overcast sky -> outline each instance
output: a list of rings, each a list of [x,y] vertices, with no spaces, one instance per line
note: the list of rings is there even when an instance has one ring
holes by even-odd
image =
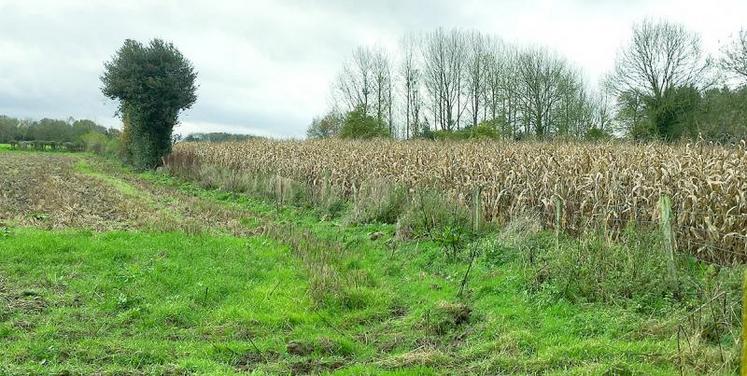
[[[430,31],[438,27],[473,29],[498,36],[509,42],[545,45],[560,52],[582,69],[592,83],[612,68],[616,51],[629,39],[632,24],[646,17],[664,18],[681,23],[701,34],[706,49],[712,53],[742,27],[747,28],[747,1],[743,0],[662,0],[490,1],[400,0],[350,1],[336,0],[247,0],[179,1],[0,0],[0,114],[26,118],[88,118],[109,126],[119,126],[119,120],[114,118],[115,104],[101,96],[99,78],[104,64],[127,38],[144,41],[157,37],[171,41],[193,62],[198,72],[198,100],[194,107],[183,114],[178,133],[221,131],[301,138],[312,118],[324,112],[329,104],[330,83],[343,62],[356,46],[370,44],[395,47],[403,34]]]

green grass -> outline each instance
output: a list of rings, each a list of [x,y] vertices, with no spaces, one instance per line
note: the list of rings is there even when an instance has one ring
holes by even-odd
[[[230,374],[258,349],[268,354],[285,352],[286,340],[293,339],[305,341],[326,338],[341,355],[362,351],[324,326],[320,320],[326,312],[313,311],[307,295],[304,275],[285,247],[265,238],[240,239],[231,237],[187,236],[183,234],[52,232],[23,229],[0,241],[1,275],[5,277],[3,294],[10,302],[0,325],[0,343],[4,349],[0,354],[0,372],[52,373],[66,371],[78,373],[111,372],[135,369],[150,373],[182,370],[203,373]],[[293,365],[292,356],[276,363]],[[339,355],[325,354],[331,360]]]
[[[7,151],[11,150],[11,148],[9,144],[0,144],[0,152]]]
[[[516,281],[519,271],[509,267],[496,274],[483,269],[475,286],[476,296],[470,325],[453,326],[448,316],[438,316],[443,302],[455,302],[455,287],[449,280],[463,272],[455,265],[441,264],[434,252],[410,249],[383,269],[370,263],[383,261],[381,257],[364,257],[348,260],[350,270],[372,270],[380,288],[361,289],[347,297],[347,304],[318,309],[306,293],[308,278],[287,247],[263,237],[240,239],[232,237],[193,236],[177,233],[128,233],[52,232],[18,228],[0,241],[0,275],[5,277],[3,295],[10,303],[0,323],[0,372],[45,374],[67,371],[75,373],[115,372],[137,370],[144,373],[191,372],[202,374],[233,374],[250,358],[249,367],[271,374],[305,367],[306,359],[319,359],[321,369],[348,364],[340,373],[398,369],[404,374],[421,374],[429,369],[409,362],[431,364],[434,369],[455,367],[447,346],[459,333],[467,333],[470,339],[456,355],[471,360],[474,371],[523,373],[550,372],[600,373],[615,367],[648,374],[669,374],[674,372],[666,354],[671,354],[673,342],[665,339],[633,341],[625,338],[642,318],[617,309],[583,308],[566,303],[535,305]],[[374,361],[379,346],[391,348],[388,363],[352,366],[351,359]],[[310,344],[310,356],[288,355],[285,347],[292,340]],[[413,356],[407,353],[421,341],[435,348]],[[258,351],[270,360],[268,364],[256,364]],[[435,268],[441,272],[419,276],[417,272]],[[391,315],[394,307],[403,309],[403,317]],[[365,332],[369,337],[369,345],[359,336]],[[649,363],[641,363],[644,354]]]
[[[125,179],[139,179],[231,208],[257,214],[242,221],[248,228],[265,229],[267,234],[243,238],[225,235],[193,235],[177,232],[119,232],[97,233],[79,230],[51,231],[23,228],[0,229],[0,354],[0,374],[237,374],[241,373],[268,374],[306,373],[426,375],[431,374],[550,374],[557,375],[624,374],[679,375],[673,317],[682,313],[676,306],[651,312],[626,304],[583,303],[557,298],[557,291],[530,288],[534,275],[518,257],[522,245],[505,243],[475,263],[465,296],[458,296],[459,285],[467,267],[463,261],[447,259],[441,246],[429,241],[402,242],[390,247],[394,226],[377,224],[347,226],[336,220],[321,220],[314,210],[284,207],[243,195],[207,189],[157,173],[135,174],[92,158],[77,164],[76,168],[136,197],[140,196]],[[305,234],[303,239],[282,236],[283,225]],[[294,355],[288,344],[307,350]],[[373,232],[385,233],[380,239],[370,240]]]

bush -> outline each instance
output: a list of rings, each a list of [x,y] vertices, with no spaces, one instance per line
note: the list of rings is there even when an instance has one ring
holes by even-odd
[[[619,244],[609,244],[600,237],[586,236],[578,241],[564,242],[556,249],[550,249],[545,260],[545,266],[549,280],[563,297],[573,301],[579,300],[605,302],[613,302],[621,299],[631,299],[644,303],[648,306],[660,303],[662,299],[673,295],[672,284],[668,280],[667,261],[664,252],[652,252],[650,247],[631,246],[623,242]]]
[[[353,210],[349,221],[352,223],[384,223],[395,224],[405,208],[407,201],[407,192],[404,188],[393,186],[385,182],[380,181],[376,181],[361,185],[355,195],[353,205]]]
[[[692,283],[694,278],[699,278],[699,273],[687,257],[676,257],[674,266],[677,273],[670,273],[670,260],[657,233],[642,232],[631,226],[626,229],[619,240],[611,242],[602,235],[594,233],[582,235],[579,239],[563,238],[557,239],[554,234],[545,231],[526,238],[525,247],[534,257],[524,257],[525,262],[533,258],[534,262],[527,263],[532,275],[528,280],[530,290],[537,291],[574,302],[595,302],[631,305],[638,310],[648,312],[671,308],[673,302],[678,302],[685,306],[699,299],[695,287],[700,283]]]
[[[346,139],[368,139],[385,137],[384,138],[390,137],[389,131],[384,123],[369,115],[366,112],[362,107],[359,107],[354,110],[347,113],[345,117],[341,128],[339,132],[339,137]]]
[[[439,140],[466,140],[473,139],[496,140],[501,139],[499,128],[502,124],[502,120],[498,119],[492,119],[494,120],[485,121],[480,123],[476,126],[468,126],[464,128],[456,130],[437,130],[433,131],[428,128],[424,128],[420,133],[419,137],[424,139]]]
[[[447,199],[444,194],[434,190],[416,191],[411,197],[402,215],[397,222],[397,235],[401,238],[409,238],[434,235],[449,226],[452,232],[458,232],[469,235],[471,227],[471,218],[468,208],[452,200]]]
[[[612,138],[611,134],[610,133],[598,128],[589,128],[584,136],[587,141],[599,141],[608,140]]]
[[[114,155],[118,153],[119,142],[116,138],[108,137],[104,134],[97,132],[89,132],[80,137],[86,151],[101,155]]]

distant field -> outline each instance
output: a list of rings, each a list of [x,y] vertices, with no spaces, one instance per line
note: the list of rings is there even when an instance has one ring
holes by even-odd
[[[357,375],[634,374],[661,375],[727,373],[737,369],[739,324],[720,310],[738,308],[738,301],[718,299],[735,295],[727,281],[741,282],[741,268],[709,269],[686,259],[676,265],[684,286],[682,295],[671,295],[665,282],[666,266],[644,237],[634,237],[641,247],[617,247],[591,237],[581,241],[543,231],[531,223],[518,223],[471,240],[462,253],[449,258],[443,240],[398,238],[395,224],[353,223],[312,209],[282,205],[247,195],[211,189],[227,180],[200,181],[205,187],[156,173],[134,174],[116,163],[89,155],[27,152],[0,156],[0,347],[0,374],[324,374]],[[708,299],[703,294],[718,285],[713,312],[691,323],[686,316]],[[474,263],[468,257],[472,249],[481,250]],[[586,253],[600,259],[570,259]],[[576,271],[563,271],[577,264]]]

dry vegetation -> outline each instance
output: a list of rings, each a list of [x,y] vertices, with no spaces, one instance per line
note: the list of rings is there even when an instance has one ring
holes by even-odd
[[[28,226],[47,229],[58,229],[73,228],[99,231],[136,229],[163,231],[183,231],[189,233],[227,233],[235,235],[245,235],[254,231],[242,225],[241,220],[253,214],[228,209],[218,204],[180,193],[175,189],[150,184],[124,173],[119,173],[115,166],[100,159],[88,159],[71,155],[26,153],[2,153],[0,160],[0,226]]]
[[[367,223],[370,213],[356,203],[383,201],[375,218],[403,219],[403,213],[388,207],[402,204],[402,188],[386,191],[404,165],[404,157],[392,171],[358,179],[327,168],[307,175],[282,166],[283,179],[262,178],[285,161],[282,152],[326,147],[344,161],[342,147],[363,149],[365,144],[263,143],[179,146],[169,162],[182,164],[184,171],[203,171],[195,183],[246,191],[249,195],[209,189],[158,173],[135,174],[113,161],[87,155],[0,152],[0,312],[0,340],[8,344],[0,356],[0,374],[227,374],[253,372],[271,374],[313,374],[340,370],[342,374],[372,374],[388,370],[401,374],[678,374],[721,374],[737,368],[739,300],[732,282],[741,280],[741,268],[715,268],[690,262],[678,263],[676,287],[671,293],[664,256],[653,251],[658,241],[636,233],[618,246],[588,235],[573,239],[544,231],[534,215],[515,219],[497,233],[485,232],[462,249],[482,254],[467,266],[466,254],[446,255],[441,241],[396,239],[396,226]],[[278,184],[281,199],[293,203],[297,195],[317,195],[295,182],[309,182],[335,202],[336,194],[357,196],[345,213],[361,217],[354,227],[321,218],[318,211],[290,207],[252,198],[250,184],[266,185],[254,193]],[[233,148],[245,148],[248,161],[259,161],[262,153],[276,158],[255,170],[245,161],[222,169],[217,161],[197,154]],[[447,148],[438,152],[430,143],[381,144],[378,149],[402,147],[409,153],[431,151],[440,158],[448,158]],[[433,164],[437,160],[423,158],[408,171],[412,179]],[[513,212],[498,217],[491,206],[484,215],[502,220],[522,210],[517,204]],[[447,191],[467,199],[474,185]],[[362,153],[376,166],[385,166],[384,158]],[[139,231],[44,231],[50,228]],[[437,180],[416,180],[415,186],[441,186]],[[461,280],[469,269],[473,270],[463,294]],[[311,168],[313,164],[297,155],[299,167]],[[318,152],[316,163],[335,163]],[[484,144],[498,154],[502,144]],[[449,175],[447,169],[434,173],[442,179]],[[434,203],[445,205],[436,191]],[[510,144],[518,150],[535,146]],[[546,215],[553,208],[535,207]],[[476,148],[472,143],[454,147]]]
[[[653,144],[643,145],[620,144],[464,142],[447,144],[422,141],[402,142],[389,141],[347,142],[330,140],[312,141],[281,141],[253,140],[246,142],[213,144],[207,143],[183,143],[178,145],[168,161],[170,168],[185,170],[208,167],[240,176],[277,176],[306,184],[313,190],[320,191],[333,187],[346,196],[352,196],[374,182],[410,188],[437,188],[465,206],[479,190],[486,220],[503,224],[520,213],[537,212],[549,228],[556,224],[556,205],[562,202],[560,226],[569,233],[578,233],[588,229],[602,227],[614,234],[629,223],[654,224],[658,221],[660,196],[671,196],[675,231],[679,248],[689,251],[704,259],[725,263],[747,260],[747,169],[747,148],[745,144],[729,147],[700,144],[676,145]]]
[[[122,193],[113,188],[99,183],[95,178],[75,173],[73,168],[78,159],[71,156],[36,154],[3,153],[0,157],[0,221],[47,228],[79,227],[99,230],[127,228],[138,221],[138,216],[147,211],[142,205],[129,199]]]

